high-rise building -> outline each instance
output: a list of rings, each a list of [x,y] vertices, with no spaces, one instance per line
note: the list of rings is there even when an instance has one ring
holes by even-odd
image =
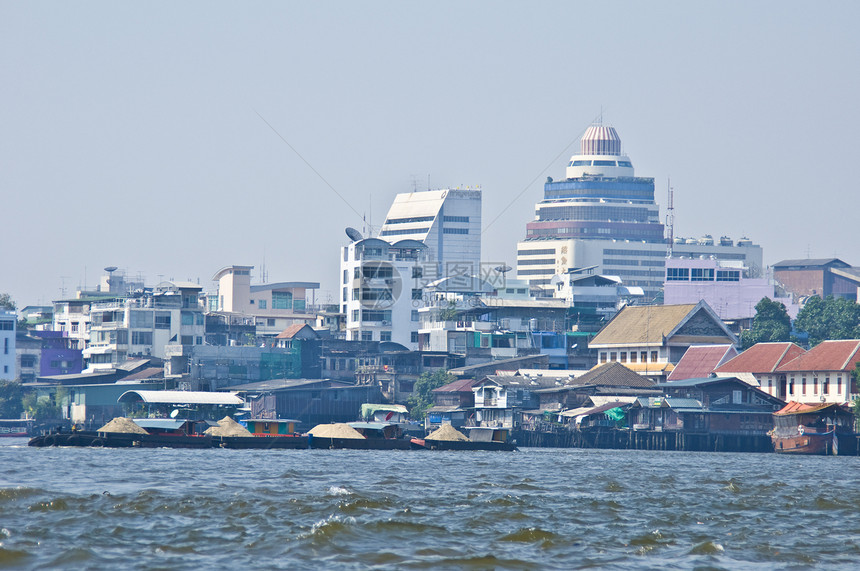
[[[481,250],[481,207],[482,191],[478,189],[451,188],[447,189],[419,191],[397,194],[377,237],[392,244],[404,239],[418,240],[428,247],[428,262],[435,262],[435,271],[427,266],[424,273],[426,279],[480,274]]]
[[[668,246],[655,197],[654,178],[636,176],[630,158],[623,153],[620,139],[613,126],[593,125],[587,129],[580,142],[580,153],[572,156],[566,170],[566,180],[554,181],[550,177],[544,185],[544,199],[537,204],[535,219],[527,224],[526,239],[518,243],[517,260],[517,278],[529,280],[531,287],[551,296],[552,277],[574,269],[592,267],[600,274],[619,276],[626,286],[642,287],[647,301],[658,295],[663,284]],[[672,248],[675,256],[740,261],[754,273],[760,271],[762,263],[761,248],[745,238],[736,243],[725,237],[716,243],[710,236],[695,240],[675,239]]]

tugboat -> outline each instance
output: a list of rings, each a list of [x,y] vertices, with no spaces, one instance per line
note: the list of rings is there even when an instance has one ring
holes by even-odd
[[[837,455],[839,448],[839,435],[853,435],[854,416],[850,411],[836,403],[804,404],[792,401],[780,410],[774,413],[775,428],[770,432],[775,452],[786,454],[825,455]]]

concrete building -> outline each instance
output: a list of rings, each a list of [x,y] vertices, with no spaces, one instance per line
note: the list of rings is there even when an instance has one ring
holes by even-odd
[[[815,295],[824,298],[829,296],[842,297],[855,301],[860,301],[858,290],[860,286],[860,268],[853,267],[838,258],[828,258],[824,259],[807,259],[785,260],[779,262],[773,266],[773,272],[774,280],[790,293],[796,302],[801,302],[803,298]]]
[[[203,306],[200,300],[201,286],[191,282],[163,282],[150,291],[144,292],[137,297],[119,298],[91,303],[90,311],[91,323],[90,341],[83,353],[89,370],[114,368],[133,355],[164,358],[167,354],[166,346],[171,344],[186,347],[204,344],[204,321]]]
[[[7,310],[0,310],[0,380],[16,380],[17,376],[16,367],[16,340],[17,318],[16,312]]]
[[[423,275],[428,259],[428,247],[422,242],[412,239],[402,239],[392,244],[379,238],[368,238],[354,241],[341,249],[341,301],[343,312],[346,316],[346,340],[394,342],[413,350],[418,348],[418,308],[422,306],[423,291]]]
[[[774,285],[765,277],[750,277],[750,270],[739,262],[731,262],[712,259],[686,258],[673,257],[666,259],[666,280],[664,286],[664,303],[668,305],[697,303],[701,300],[706,301],[719,317],[738,335],[742,329],[749,329],[756,314],[755,305],[765,297],[784,304],[790,317],[794,320],[800,307],[793,303],[791,297],[778,297]]]
[[[422,277],[429,281],[449,276],[480,275],[481,251],[481,220],[482,190],[475,188],[453,188],[397,194],[377,237],[392,244],[406,239],[420,241],[428,247],[427,264]]]
[[[255,335],[273,337],[293,324],[315,323],[316,316],[313,310],[316,304],[316,291],[321,285],[316,282],[280,282],[251,285],[251,271],[254,266],[231,265],[221,269],[212,278],[217,284],[216,292],[207,296],[206,307],[209,312],[224,315],[224,322],[229,324],[246,317],[254,317]]]
[[[647,299],[654,299],[662,288],[668,246],[655,197],[654,178],[636,177],[630,158],[622,152],[620,138],[613,127],[592,124],[581,139],[579,154],[572,156],[567,168],[565,180],[555,182],[549,177],[544,187],[544,199],[536,205],[535,220],[528,223],[526,238],[517,245],[517,277],[529,280],[532,287],[550,295],[552,276],[564,274],[570,269],[597,266],[597,273],[621,277],[627,287],[642,287]],[[676,255],[738,261],[750,268],[756,278],[762,267],[762,249],[745,238],[735,243],[727,237],[716,242],[709,235],[699,239],[674,240],[673,248]]]

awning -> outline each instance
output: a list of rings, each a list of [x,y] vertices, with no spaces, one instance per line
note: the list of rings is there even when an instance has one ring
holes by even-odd
[[[134,390],[124,392],[116,401],[120,403],[131,403],[140,401],[149,404],[194,405],[206,405],[239,406],[244,404],[243,400],[234,393],[191,391],[157,391]]]

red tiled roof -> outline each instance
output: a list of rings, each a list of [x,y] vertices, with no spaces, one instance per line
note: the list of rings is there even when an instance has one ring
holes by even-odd
[[[803,354],[804,350],[795,344],[788,342],[775,342],[771,343],[758,343],[722,365],[716,368],[715,372],[719,374],[726,373],[751,373],[758,374],[775,372],[781,365],[785,364]]]
[[[853,371],[860,360],[860,340],[834,340],[824,341],[810,350],[778,368],[778,372],[829,371]]]
[[[790,401],[781,409],[774,414],[780,415],[799,414],[819,411],[830,407],[839,406],[834,403],[825,403],[807,404],[794,401]]]
[[[668,377],[667,381],[673,381],[706,377],[723,363],[739,355],[733,346],[727,345],[693,346],[689,347]]]
[[[435,389],[431,392],[471,392],[472,387],[479,382],[475,379],[461,379]]]
[[[306,327],[310,328],[310,326],[304,323],[296,323],[289,326],[279,334],[276,337],[276,339],[291,339],[301,330]]]

